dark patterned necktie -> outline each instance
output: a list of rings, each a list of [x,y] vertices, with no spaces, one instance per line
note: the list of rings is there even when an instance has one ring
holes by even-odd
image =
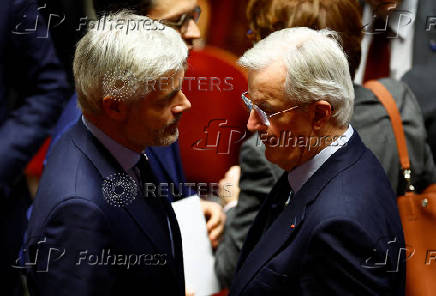
[[[168,229],[168,218],[167,208],[164,203],[168,202],[166,198],[157,194],[161,191],[157,190],[158,184],[147,159],[145,155],[141,154],[140,160],[138,162],[136,166],[139,170],[140,174],[140,179],[142,192],[146,203],[153,208],[156,215],[159,219],[164,229]]]
[[[390,44],[391,38],[389,38],[389,34],[392,34],[388,26],[385,31],[380,31],[385,25],[385,20],[375,20],[373,25],[375,29],[372,41],[369,48],[368,53],[366,67],[364,76],[363,81],[364,82],[390,76],[390,61],[391,53]]]
[[[294,191],[289,187],[289,189],[288,194],[280,194],[277,198],[271,205],[271,207],[267,216],[266,223],[265,222],[264,234],[267,230],[274,222],[287,206],[291,206],[292,204],[292,200],[294,195]]]
[[[173,258],[176,258],[176,252],[179,257],[183,256],[180,251],[181,247],[176,251],[176,248],[174,240],[177,239],[181,241],[180,234],[172,207],[169,201],[168,196],[160,195],[161,191],[157,189],[159,185],[145,155],[141,154],[140,160],[138,161],[137,166],[140,172],[142,187],[146,191],[143,195],[146,203],[153,208],[156,215],[165,232],[165,234],[169,236],[171,245],[171,250]],[[150,188],[155,188],[155,190],[150,190]],[[171,221],[170,216],[174,218]]]

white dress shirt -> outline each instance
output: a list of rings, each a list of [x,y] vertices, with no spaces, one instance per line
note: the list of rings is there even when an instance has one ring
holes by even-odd
[[[352,135],[353,135],[354,131],[351,125],[349,125],[348,128],[343,135],[322,150],[311,159],[310,160],[295,168],[288,173],[288,181],[294,193],[298,192],[302,187],[312,176],[330,157],[332,155],[348,142]]]

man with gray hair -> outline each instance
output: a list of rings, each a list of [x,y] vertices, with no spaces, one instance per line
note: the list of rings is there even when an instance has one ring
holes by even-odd
[[[353,111],[354,92],[345,55],[335,39],[337,34],[328,30],[315,31],[307,28],[292,28],[275,32],[246,52],[239,60],[240,64],[248,70],[248,91],[241,95],[250,112],[247,126],[250,131],[257,131],[265,146],[265,157],[286,171],[281,177],[268,196],[254,222],[242,249],[230,295],[404,295],[405,276],[404,243],[401,223],[392,189],[382,167],[375,157],[362,143],[358,134],[349,123]]]
[[[165,195],[153,190],[158,185],[143,152],[147,146],[166,145],[176,141],[178,135],[177,124],[183,112],[190,108],[190,103],[181,90],[188,50],[180,35],[174,30],[143,16],[134,15],[127,12],[121,12],[106,17],[88,31],[77,45],[74,62],[74,73],[78,97],[83,116],[54,146],[42,178],[27,232],[25,255],[29,287],[33,295],[133,295],[141,291],[148,295],[185,295],[181,237],[175,215]]]

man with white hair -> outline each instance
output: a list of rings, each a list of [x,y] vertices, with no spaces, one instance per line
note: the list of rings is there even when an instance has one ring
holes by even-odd
[[[316,31],[306,28],[292,28],[275,32],[246,52],[239,61],[242,66],[248,69],[248,91],[241,96],[250,111],[247,127],[252,131],[257,131],[266,148],[265,157],[286,171],[274,187],[264,203],[244,243],[230,295],[404,295],[405,274],[404,241],[400,219],[391,187],[382,167],[373,154],[365,147],[356,131],[349,124],[353,109],[354,93],[346,57],[335,39],[334,32],[327,30]]]
[[[178,135],[177,124],[183,112],[190,108],[190,103],[181,90],[188,50],[180,35],[174,30],[147,17],[122,12],[106,17],[92,27],[77,45],[73,67],[79,104],[84,115],[55,145],[40,183],[28,229],[25,245],[25,266],[29,268],[28,277],[30,291],[34,295],[133,295],[141,291],[148,295],[185,295],[181,237],[175,215],[165,195],[155,191],[157,183],[143,151],[146,147],[154,145],[168,145],[176,140]]]
[[[175,29],[182,37],[189,49],[193,48],[194,41],[200,38],[200,30],[198,26],[201,10],[197,0],[94,0],[93,2],[96,14],[101,15],[122,10],[127,9],[133,13],[147,16]],[[180,155],[179,146],[177,141],[168,146],[150,146],[146,148],[146,152],[149,158],[149,162],[153,172],[160,183],[170,185],[172,189],[167,192],[170,200],[173,201],[196,194],[191,187],[187,186]],[[207,228],[212,247],[216,248],[224,229],[224,222],[226,218],[223,209],[219,203],[202,199],[200,201],[201,207],[207,222]],[[58,123],[52,136],[52,145],[58,140],[60,136],[72,126],[82,114],[77,107],[77,96],[75,94],[66,105]],[[86,25],[86,20],[80,23]],[[134,24],[129,24],[133,28]]]

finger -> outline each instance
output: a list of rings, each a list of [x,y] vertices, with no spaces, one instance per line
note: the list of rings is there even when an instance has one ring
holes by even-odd
[[[219,241],[220,240],[211,240],[211,245],[213,250],[214,250],[218,247]]]
[[[217,227],[213,228],[214,229],[210,232],[209,237],[211,241],[219,239],[223,233],[224,229],[224,223],[220,223],[222,224],[217,225]]]
[[[221,216],[219,211],[213,211],[210,216],[208,221],[207,221],[206,225],[208,232],[209,233],[220,224]]]
[[[226,174],[227,175],[232,178],[236,178],[239,179],[241,171],[240,166],[232,166]]]

